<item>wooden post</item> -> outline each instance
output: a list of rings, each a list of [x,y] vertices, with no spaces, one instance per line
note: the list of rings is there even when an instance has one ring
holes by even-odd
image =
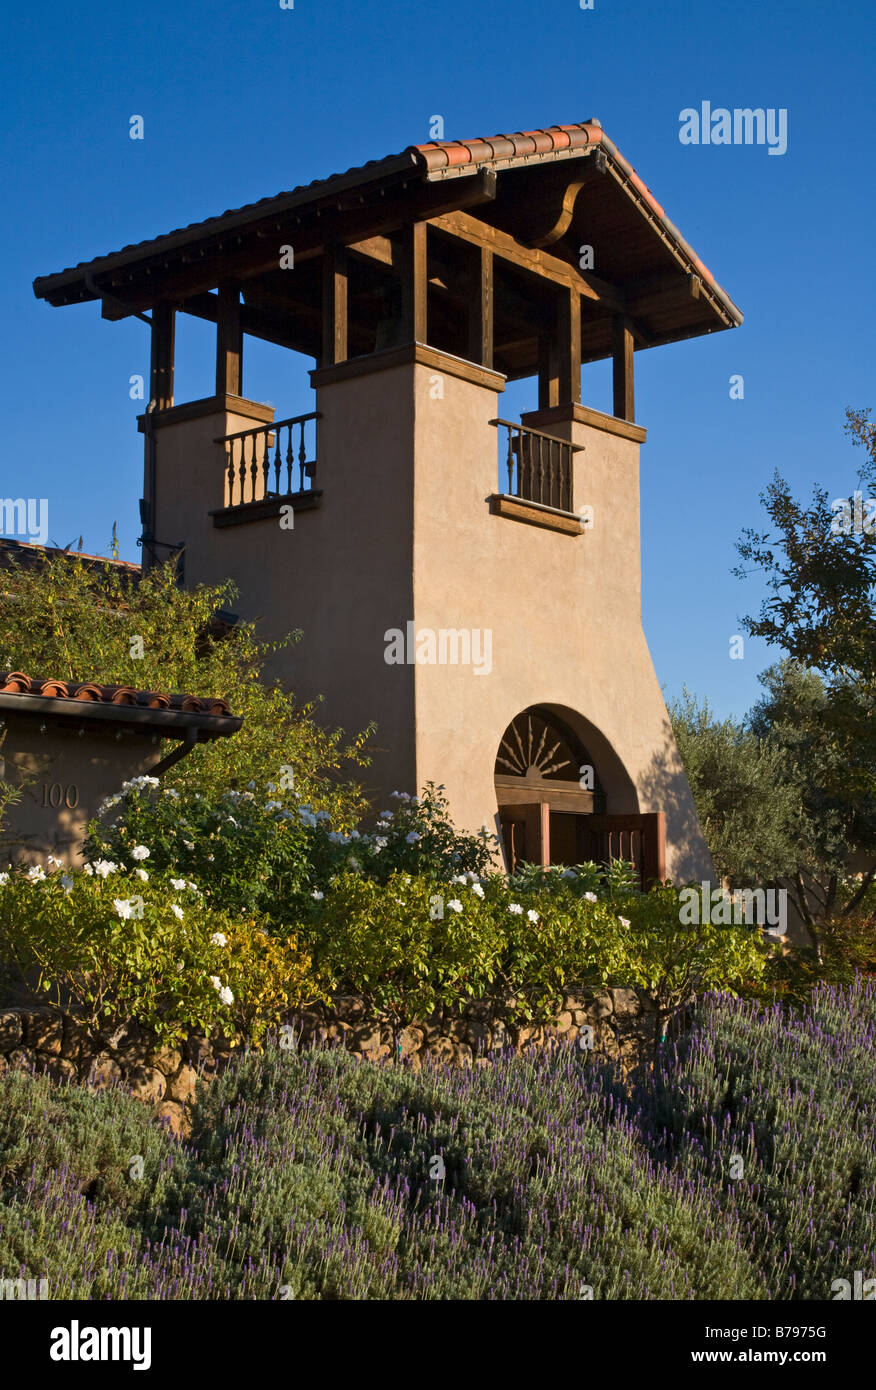
[[[550,864],[550,804],[546,802],[526,803],[516,808],[524,813],[526,842],[526,857],[529,862],[546,866]]]
[[[665,812],[642,814],[643,877],[645,888],[650,887],[652,882],[663,882],[666,877],[665,828]]]
[[[403,236],[404,248],[404,260],[402,282],[402,314],[407,341],[425,343],[427,336],[427,224],[423,221],[410,223],[405,227]]]
[[[216,395],[230,394],[238,396],[242,395],[242,340],[240,291],[238,283],[224,282],[218,286],[216,371]]]
[[[613,413],[615,417],[633,422],[635,418],[634,399],[634,339],[630,320],[620,313],[613,316],[612,331],[613,361]]]
[[[538,408],[542,410],[557,406],[560,400],[559,393],[560,384],[559,357],[556,338],[552,325],[541,328],[539,335],[538,398]]]
[[[581,318],[580,295],[576,289],[570,288],[560,293],[557,314],[557,335],[559,356],[558,404],[581,403]]]
[[[472,276],[469,309],[469,360],[488,368],[493,368],[494,324],[493,254],[487,247],[471,247],[471,262]]]
[[[175,316],[173,307],[165,301],[159,301],[152,308],[150,398],[151,411],[168,410],[173,404]]]
[[[322,366],[329,366],[346,360],[348,356],[348,271],[346,246],[336,243],[325,245],[323,261],[322,350]]]

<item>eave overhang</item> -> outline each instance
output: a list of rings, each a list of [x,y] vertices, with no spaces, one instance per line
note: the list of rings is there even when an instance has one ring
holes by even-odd
[[[638,327],[637,347],[649,347],[740,325],[743,315],[596,120],[465,142],[433,142],[200,222],[34,281],[34,295],[56,306],[102,299],[104,316],[116,318],[147,308],[162,298],[204,316],[205,291],[225,277],[239,277],[244,284],[275,269],[277,240],[287,239],[295,248],[296,263],[320,255],[328,241],[354,242],[414,219],[425,220],[465,207],[485,222],[501,226],[503,199],[546,179],[561,189],[569,169],[568,217],[559,223],[566,241],[551,239],[551,252],[573,264],[573,246],[595,214],[606,222],[597,268],[624,301]],[[584,342],[584,362],[609,355],[607,334],[596,324]],[[518,239],[521,250],[547,242],[529,239],[511,216],[503,229]],[[627,258],[615,261],[611,276],[601,268],[620,247]],[[515,200],[519,206],[538,204],[538,196]]]

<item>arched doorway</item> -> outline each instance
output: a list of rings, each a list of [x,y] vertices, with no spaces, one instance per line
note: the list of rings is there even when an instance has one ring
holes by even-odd
[[[506,864],[512,872],[522,863],[571,864],[592,861],[607,863],[621,858],[637,866],[642,884],[665,877],[664,822],[663,813],[610,814],[598,763],[570,721],[546,706],[533,706],[516,715],[501,737],[495,763],[494,778]]]

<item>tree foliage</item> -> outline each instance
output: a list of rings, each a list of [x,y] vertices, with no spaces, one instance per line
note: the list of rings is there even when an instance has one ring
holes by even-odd
[[[789,485],[777,472],[761,499],[773,525],[772,532],[745,531],[738,548],[741,557],[765,576],[768,593],[757,618],[747,617],[741,621],[748,632],[783,650],[799,667],[817,672],[824,682],[818,715],[825,739],[832,741],[831,756],[843,787],[866,798],[876,791],[876,581],[876,533],[863,528],[846,532],[833,526],[836,518],[825,489],[816,487],[808,507],[793,498]],[[876,495],[876,427],[869,422],[869,411],[847,410],[846,432],[867,457],[857,476],[860,486]],[[749,571],[740,565],[734,572],[744,578]]]
[[[794,872],[797,865],[801,810],[795,787],[787,778],[783,750],[770,739],[757,736],[744,722],[716,718],[706,698],[701,703],[685,687],[682,698],[669,707],[670,718],[703,829],[718,873],[733,887],[768,881]]]
[[[808,504],[798,501],[778,471],[761,498],[772,526],[763,532],[747,529],[737,548],[744,563],[734,571],[741,578],[756,569],[766,579],[767,593],[758,616],[742,619],[743,628],[786,654],[760,677],[766,692],[743,722],[719,721],[686,692],[671,714],[702,824],[718,867],[728,878],[771,879],[787,886],[820,954],[848,936],[859,962],[867,957],[866,937],[874,925],[867,906],[876,872],[876,533],[869,525],[842,525],[837,513],[852,514],[853,503],[832,505],[826,489],[816,487]],[[847,410],[845,432],[866,457],[857,477],[861,493],[876,494],[876,430],[865,410]]]
[[[272,643],[261,640],[254,623],[218,621],[236,597],[232,582],[181,589],[171,561],[144,574],[70,554],[39,557],[28,566],[14,561],[0,573],[0,668],[21,670],[30,675],[224,698],[244,723],[238,734],[198,746],[167,773],[164,784],[211,797],[254,781],[260,785],[292,776],[300,799],[325,808],[339,819],[349,818],[363,803],[358,789],[340,778],[368,761],[363,749],[370,729],[345,739],[344,730],[327,730],[315,721],[316,705],[297,703],[293,695],[268,674],[270,661],[298,635]]]

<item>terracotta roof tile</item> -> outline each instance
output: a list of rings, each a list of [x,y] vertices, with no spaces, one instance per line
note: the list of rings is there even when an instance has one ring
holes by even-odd
[[[0,694],[23,694],[51,699],[72,699],[90,702],[179,711],[185,713],[201,713],[219,716],[230,716],[230,707],[223,698],[201,698],[183,693],[171,694],[116,685],[100,685],[89,682],[64,681],[31,677],[23,672],[0,672]]]
[[[0,537],[0,565],[16,560],[22,562],[29,562],[41,556],[48,558],[66,555],[110,569],[126,571],[136,575],[140,575],[141,569],[140,563],[119,560],[73,549],[42,545],[32,542],[25,542],[6,537]]]
[[[571,148],[581,148],[600,141],[602,133],[598,122],[590,121],[568,126],[555,126],[546,129],[478,138],[468,141],[435,141],[413,147],[425,160],[430,171],[445,167],[547,154]]]

